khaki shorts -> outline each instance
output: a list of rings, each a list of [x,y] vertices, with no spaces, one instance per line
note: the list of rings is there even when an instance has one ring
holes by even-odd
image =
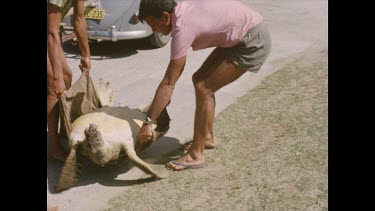
[[[224,48],[226,55],[238,66],[247,71],[253,72],[255,73],[259,71],[259,70],[265,62],[270,52],[272,43],[271,42],[271,37],[268,29],[264,23],[260,23],[249,30],[242,40],[234,46],[229,48]]]
[[[70,9],[73,5],[73,1],[77,1],[75,0],[47,0],[48,2],[49,3],[58,7],[59,7],[59,11],[61,12],[61,21],[63,20]]]
[[[48,3],[52,4],[61,8],[66,2],[68,0],[48,0]]]

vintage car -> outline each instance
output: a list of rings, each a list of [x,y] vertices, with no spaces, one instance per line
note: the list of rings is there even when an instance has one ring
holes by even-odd
[[[88,36],[90,41],[112,41],[138,39],[148,37],[151,45],[155,47],[163,47],[170,41],[170,35],[165,36],[160,33],[154,33],[151,28],[145,23],[140,22],[137,17],[140,3],[140,0],[85,0],[86,9],[85,10],[85,14],[88,27]],[[72,11],[70,12],[62,22],[62,25],[66,35],[69,35],[69,31],[72,32],[72,26],[73,20]]]

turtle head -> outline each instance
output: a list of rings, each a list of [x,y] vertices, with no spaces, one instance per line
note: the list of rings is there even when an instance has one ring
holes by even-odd
[[[101,133],[97,125],[93,123],[91,123],[88,128],[86,128],[84,132],[85,134],[88,147],[87,152],[91,160],[95,163],[100,165],[104,165],[112,159],[112,149],[110,145],[106,142]]]

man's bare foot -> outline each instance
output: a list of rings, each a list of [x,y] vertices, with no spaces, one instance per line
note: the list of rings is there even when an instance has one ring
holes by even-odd
[[[179,171],[187,169],[191,169],[202,168],[204,165],[204,160],[203,156],[202,159],[198,159],[194,160],[189,154],[185,154],[177,159],[166,164],[166,167],[171,170],[175,171]]]
[[[205,144],[205,149],[214,149],[219,145],[214,142],[216,141],[206,141]],[[192,141],[190,141],[188,142],[183,145],[183,149],[187,151],[191,147],[192,143]]]

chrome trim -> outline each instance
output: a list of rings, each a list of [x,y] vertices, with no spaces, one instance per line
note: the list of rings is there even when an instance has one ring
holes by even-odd
[[[98,2],[100,2],[99,1],[95,2],[87,6],[88,7],[94,8],[98,6]]]
[[[112,41],[115,42],[117,41],[117,36],[116,32],[115,25],[112,25],[110,30],[111,34]]]
[[[88,35],[89,39],[98,40],[100,39],[105,40],[110,40],[114,42],[115,42],[118,40],[123,40],[140,39],[148,36],[152,34],[153,33],[146,30],[132,31],[122,32],[116,31],[114,26],[113,25],[109,31],[88,31]]]

